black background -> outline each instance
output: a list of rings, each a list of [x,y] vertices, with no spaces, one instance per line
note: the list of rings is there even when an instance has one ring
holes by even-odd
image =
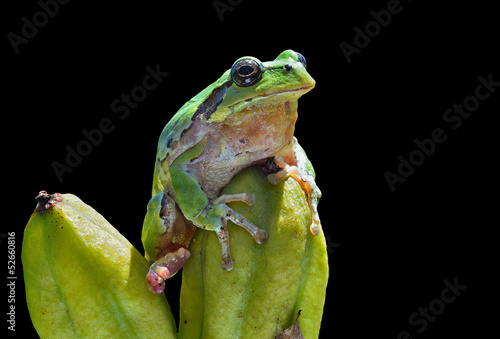
[[[220,76],[239,57],[249,54],[267,62],[289,47],[302,53],[308,60],[308,70],[317,82],[316,88],[299,100],[299,118],[295,133],[316,169],[317,182],[324,194],[319,207],[324,231],[329,241],[330,277],[320,337],[349,338],[372,337],[397,338],[400,331],[408,331],[415,338],[483,337],[490,333],[498,317],[488,309],[499,290],[492,277],[499,264],[494,260],[498,204],[496,158],[497,125],[492,117],[499,112],[500,86],[454,131],[443,120],[444,112],[474,93],[480,76],[500,82],[498,43],[499,19],[491,4],[448,2],[438,7],[433,1],[401,1],[402,10],[348,62],[338,45],[343,42],[353,45],[354,29],[374,20],[370,12],[386,9],[389,1],[273,2],[244,0],[219,17],[211,1],[187,2],[96,2],[72,1],[59,7],[59,12],[15,53],[6,35],[10,32],[21,34],[23,15],[30,19],[41,9],[35,0],[3,4],[3,116],[3,208],[9,218],[1,224],[2,233],[15,231],[17,251],[16,336],[36,337],[25,305],[20,256],[23,230],[35,206],[37,191],[73,193],[100,212],[141,251],[140,229],[150,194],[157,139],[163,127],[180,106]],[[417,148],[413,139],[428,139],[435,128],[443,128],[448,138],[402,183],[392,193],[383,175],[387,170],[397,174],[400,154],[408,160],[408,154]],[[104,117],[112,120],[115,127],[60,183],[51,165],[55,161],[65,163],[66,146],[74,147],[85,138],[81,131],[97,128]],[[170,75],[121,121],[109,105],[141,83],[147,66],[158,65]],[[444,279],[455,280],[468,288],[419,334],[407,319],[441,295]],[[174,311],[178,307],[176,291],[181,275],[172,279],[168,299]],[[7,289],[4,285],[0,324],[6,330]],[[7,277],[6,238],[1,238],[3,273]]]

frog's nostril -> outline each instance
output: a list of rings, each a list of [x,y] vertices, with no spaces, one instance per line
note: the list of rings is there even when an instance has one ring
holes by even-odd
[[[289,71],[294,67],[290,64],[285,64],[287,65],[283,66],[284,70]]]

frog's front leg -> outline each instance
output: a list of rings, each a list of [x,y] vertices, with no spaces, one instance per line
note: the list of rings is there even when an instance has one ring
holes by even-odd
[[[282,154],[276,156],[274,159],[275,164],[281,168],[277,173],[271,174],[268,177],[269,183],[276,184],[286,177],[291,177],[299,183],[304,191],[307,195],[309,205],[311,210],[312,222],[310,226],[311,234],[318,235],[321,227],[319,216],[317,209],[321,193],[315,182],[315,173],[311,163],[307,157],[304,150],[298,143],[296,138],[293,138],[292,147]]]
[[[222,268],[227,271],[230,271],[234,265],[230,255],[229,237],[227,227],[227,221],[230,220],[235,224],[244,228],[252,235],[258,244],[262,244],[267,240],[268,236],[266,231],[257,227],[243,216],[226,205],[230,202],[237,201],[244,202],[250,206],[254,205],[256,197],[252,194],[241,193],[239,194],[223,195],[216,199],[203,210],[193,221],[198,227],[208,230],[215,231],[219,240],[221,246],[222,264]]]
[[[255,202],[255,196],[244,193],[239,194],[223,195],[211,201],[209,199],[204,192],[201,185],[203,173],[202,172],[203,168],[194,161],[202,152],[201,143],[189,150],[173,162],[170,168],[170,174],[172,185],[177,203],[185,218],[189,220],[198,227],[207,230],[215,231],[221,244],[222,264],[223,269],[228,271],[233,268],[233,263],[230,255],[229,242],[229,238],[227,230],[227,221],[229,220],[238,225],[244,228],[253,236],[257,243],[261,244],[267,240],[268,235],[265,230],[260,229],[244,217],[227,206],[227,202],[240,201],[252,206]]]

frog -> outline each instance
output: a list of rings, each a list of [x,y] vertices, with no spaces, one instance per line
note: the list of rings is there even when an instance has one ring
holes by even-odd
[[[315,182],[315,170],[294,135],[297,118],[298,99],[315,87],[315,81],[306,70],[307,62],[303,55],[292,50],[284,50],[275,60],[264,62],[249,56],[241,57],[217,80],[183,105],[165,126],[159,138],[153,178],[152,197],[148,204],[141,237],[145,250],[145,258],[152,262],[146,277],[150,290],[155,293],[162,293],[165,288],[165,281],[179,271],[190,257],[189,244],[196,230],[213,231],[217,236],[221,246],[222,269],[227,272],[233,269],[227,225],[228,220],[247,231],[259,245],[265,243],[268,237],[266,232],[229,207],[228,203],[238,201],[251,206],[255,203],[255,196],[246,192],[219,195],[221,191],[235,175],[245,168],[254,165],[261,165],[269,170],[267,178],[271,184],[278,184],[282,179],[290,177],[297,181],[307,196],[311,214],[310,232],[314,235],[319,235],[321,225],[317,208],[321,193]]]

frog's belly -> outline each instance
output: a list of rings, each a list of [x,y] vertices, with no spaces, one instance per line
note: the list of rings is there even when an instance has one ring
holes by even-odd
[[[218,137],[213,139],[216,140],[213,144],[208,144],[204,153],[198,160],[196,165],[201,166],[202,180],[202,188],[209,199],[212,200],[219,197],[220,192],[237,173],[256,162],[263,160],[275,155],[287,145],[290,144],[290,140],[284,137],[277,141],[272,138],[264,143],[265,138],[257,140],[249,138],[243,143],[232,138],[231,140]]]
[[[203,179],[203,184],[202,186],[205,193],[210,200],[215,199],[219,197],[220,192],[237,173],[250,165],[252,163],[246,163],[233,166],[214,167],[208,168],[204,174]]]
[[[207,170],[204,174],[203,179],[203,190],[209,199],[212,200],[218,198],[221,191],[238,172],[245,168],[251,164],[240,165],[227,167],[211,168]]]

